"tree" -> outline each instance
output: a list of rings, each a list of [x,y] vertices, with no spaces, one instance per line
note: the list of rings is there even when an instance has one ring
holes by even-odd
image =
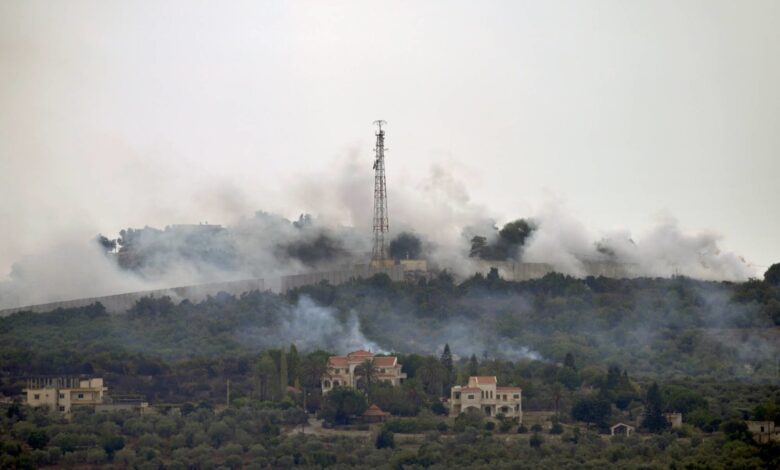
[[[276,390],[278,382],[278,374],[274,360],[268,353],[263,353],[259,361],[257,367],[257,371],[259,382],[259,388],[258,392],[260,400],[272,400],[277,398]]]
[[[440,357],[440,362],[445,369],[446,369],[449,374],[452,374],[454,367],[452,355],[448,342],[445,346],[443,351]]]
[[[479,366],[477,358],[475,354],[472,354],[469,361],[468,366],[468,372],[470,376],[477,376],[479,372]]]
[[[448,343],[446,343],[440,358],[440,362],[446,372],[446,375],[444,395],[449,395],[450,391],[454,378],[454,366],[452,354]]]
[[[109,239],[101,234],[98,234],[95,240],[98,244],[105,252],[110,252],[115,250],[117,246],[117,240],[113,239]]]
[[[287,354],[283,349],[280,353],[280,360],[279,383],[279,397],[282,398],[285,396],[287,389],[288,383],[288,373]]]
[[[476,257],[483,258],[483,254],[487,246],[487,238],[483,236],[474,236],[471,240],[471,247],[469,255],[471,257]]]
[[[577,369],[575,362],[574,356],[571,352],[567,352],[564,359],[563,364],[564,367],[572,369],[576,371]]]
[[[114,454],[118,451],[124,448],[125,444],[124,438],[120,436],[107,436],[103,438],[101,443],[102,447],[110,459],[112,459]]]
[[[499,235],[503,241],[511,245],[515,245],[519,247],[523,246],[526,240],[536,228],[527,219],[519,219],[512,222],[505,224],[503,228],[499,231]]]
[[[27,438],[27,443],[34,449],[41,449],[45,447],[49,442],[49,438],[45,430],[40,429],[36,429],[31,431]]]
[[[367,403],[364,395],[352,389],[338,386],[332,389],[325,397],[319,414],[320,418],[328,422],[338,424],[349,424],[352,417],[357,415],[361,415],[367,408]]]
[[[289,374],[288,372],[289,378],[288,379],[290,383],[296,384],[300,379],[300,356],[296,347],[295,344],[291,344],[289,350],[288,366]]]
[[[571,414],[574,419],[585,422],[588,426],[592,423],[596,424],[600,427],[606,427],[608,420],[611,415],[611,404],[606,399],[599,397],[585,397],[576,402],[572,408]]]
[[[377,382],[377,372],[372,359],[367,359],[355,367],[355,374],[358,388],[367,393],[369,392],[372,385]]]
[[[377,436],[375,443],[375,447],[378,449],[389,448],[395,448],[394,438],[394,434],[390,431],[384,428],[383,428]]]
[[[655,433],[659,433],[666,429],[669,425],[663,413],[663,403],[658,384],[654,382],[648,390],[645,403],[645,415],[641,425],[649,431]]]
[[[576,370],[572,368],[564,366],[558,369],[556,376],[556,381],[561,384],[569,390],[572,391],[576,389],[580,386],[581,382],[580,376]]]
[[[447,371],[440,362],[432,358],[426,358],[423,364],[417,369],[416,376],[426,392],[431,395],[442,396],[447,380]]]
[[[748,443],[752,443],[752,434],[749,430],[747,425],[744,421],[736,420],[732,420],[725,422],[721,425],[721,429],[729,440],[736,440]]]
[[[457,432],[463,432],[468,427],[473,427],[480,430],[483,426],[485,415],[478,409],[470,407],[455,418],[454,429]]]
[[[529,445],[533,448],[538,449],[544,443],[544,439],[542,437],[539,433],[534,433],[529,440]]]
[[[769,284],[773,286],[780,286],[780,263],[777,263],[770,266],[764,275],[764,281]]]
[[[306,404],[309,391],[320,387],[322,379],[327,372],[327,356],[323,356],[316,354],[307,354],[301,362],[300,367],[300,378],[302,389],[304,404],[304,409],[308,411]]]
[[[553,423],[549,432],[551,434],[562,434],[563,432],[563,427],[560,423],[559,421],[555,420]]]

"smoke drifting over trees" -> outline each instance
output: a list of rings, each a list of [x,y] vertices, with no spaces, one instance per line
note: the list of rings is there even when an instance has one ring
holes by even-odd
[[[209,206],[219,207],[236,219],[223,227],[204,225],[172,225],[165,228],[128,228],[118,234],[115,251],[111,234],[96,241],[71,235],[54,236],[36,254],[17,260],[8,279],[0,282],[0,307],[6,307],[199,283],[261,277],[268,280],[280,276],[367,262],[370,251],[370,206],[360,194],[371,190],[371,171],[362,171],[356,155],[351,155],[324,174],[290,183],[289,199],[312,213],[292,221],[278,214],[259,211],[247,217],[247,201],[238,191],[216,191]],[[489,209],[472,201],[464,183],[446,169],[436,166],[416,184],[394,184],[390,197],[393,209],[391,226],[397,231],[390,248],[395,259],[422,257],[430,260],[430,265],[445,268],[461,279],[485,269],[485,261],[502,260],[547,263],[563,274],[585,276],[584,261],[611,261],[625,264],[633,276],[661,276],[684,275],[702,279],[740,281],[756,275],[756,270],[736,254],[721,250],[717,234],[687,232],[674,220],[665,220],[645,232],[636,234],[625,231],[592,232],[558,203],[550,204],[533,213],[502,226]],[[328,193],[316,188],[336,188]]]

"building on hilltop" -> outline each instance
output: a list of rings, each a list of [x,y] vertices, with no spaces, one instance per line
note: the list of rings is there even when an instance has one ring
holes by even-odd
[[[24,391],[26,398],[25,403],[32,407],[47,406],[60,412],[69,413],[74,407],[85,406],[95,406],[103,403],[105,394],[108,389],[104,385],[102,378],[83,379],[79,378],[64,378],[32,379],[28,381],[27,387]]]
[[[518,387],[498,387],[496,376],[470,376],[467,386],[456,386],[452,388],[450,400],[450,416],[456,416],[470,409],[478,409],[488,416],[496,416],[501,414],[507,417],[518,417],[522,423],[522,390]]]
[[[350,353],[345,356],[332,356],[328,359],[327,370],[321,381],[322,392],[326,393],[338,386],[356,388],[362,379],[359,373],[356,374],[355,369],[362,364],[369,361],[373,364],[375,378],[379,382],[384,382],[396,386],[400,385],[407,376],[402,370],[402,365],[398,363],[396,356],[377,356],[369,351],[359,350]]]

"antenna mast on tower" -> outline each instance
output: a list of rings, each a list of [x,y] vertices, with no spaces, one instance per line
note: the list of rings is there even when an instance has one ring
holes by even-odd
[[[384,156],[384,131],[381,127],[387,123],[381,119],[373,122],[378,128],[376,135],[375,159],[373,167],[375,171],[374,204],[373,229],[374,241],[372,255],[372,264],[376,266],[380,266],[384,265],[387,259],[387,253],[384,239],[385,235],[389,230],[389,226]]]

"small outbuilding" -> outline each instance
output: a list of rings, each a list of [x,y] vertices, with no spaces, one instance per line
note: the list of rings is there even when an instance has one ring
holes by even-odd
[[[384,422],[390,414],[380,409],[376,404],[373,404],[364,412],[363,417],[364,422]]]
[[[614,436],[619,435],[626,436],[630,436],[634,432],[635,428],[627,424],[621,422],[614,425],[610,428],[611,435]]]
[[[682,428],[683,420],[682,413],[674,412],[666,413],[664,415],[667,421],[672,429],[678,429]]]
[[[771,441],[780,439],[780,433],[778,433],[773,421],[749,421],[745,421],[749,430],[752,433],[754,440],[760,443],[767,443]]]

